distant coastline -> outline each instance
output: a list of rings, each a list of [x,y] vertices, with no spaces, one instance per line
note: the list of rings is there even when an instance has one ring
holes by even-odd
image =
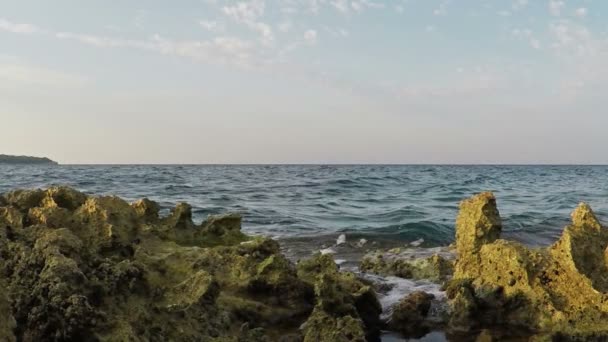
[[[16,156],[0,154],[0,164],[25,164],[48,165],[58,165],[57,162],[45,157],[20,156]]]

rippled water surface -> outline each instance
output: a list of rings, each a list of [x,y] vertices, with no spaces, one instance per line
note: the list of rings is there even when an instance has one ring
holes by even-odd
[[[196,220],[202,220],[206,215],[234,211],[244,213],[246,231],[284,237],[331,235],[339,232],[379,238],[398,239],[406,242],[423,238],[425,246],[447,244],[453,240],[453,228],[459,200],[478,192],[488,190],[495,192],[507,235],[534,245],[549,243],[557,236],[568,221],[570,211],[581,201],[589,202],[601,218],[608,216],[608,167],[602,166],[75,166],[24,166],[0,165],[0,193],[17,188],[46,187],[50,185],[67,184],[91,194],[115,194],[130,200],[146,197],[158,201],[166,210],[182,200],[193,205]]]

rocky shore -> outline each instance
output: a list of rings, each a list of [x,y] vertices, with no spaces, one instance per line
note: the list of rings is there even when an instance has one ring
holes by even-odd
[[[193,224],[191,206],[181,202],[165,217],[159,216],[160,206],[146,198],[130,204],[114,196],[92,197],[65,186],[42,190],[18,190],[0,196],[0,341],[379,341],[382,331],[390,330],[408,337],[420,337],[431,331],[443,331],[452,340],[490,340],[504,337],[543,340],[599,340],[608,338],[608,230],[602,227],[589,207],[583,203],[572,213],[572,222],[557,242],[546,248],[532,249],[515,242],[500,239],[502,225],[494,196],[489,193],[480,194],[462,202],[456,224],[456,243],[427,256],[413,255],[407,248],[371,252],[362,259],[359,273],[341,271],[330,254],[316,254],[307,259],[294,262],[282,255],[278,242],[268,238],[247,236],[241,232],[241,217],[234,214],[211,216],[200,224]],[[446,290],[440,295],[418,291],[407,294],[385,313],[379,299],[389,289],[371,280],[364,274],[436,282]]]

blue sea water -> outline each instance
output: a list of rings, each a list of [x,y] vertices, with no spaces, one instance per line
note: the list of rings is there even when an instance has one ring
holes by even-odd
[[[600,218],[608,216],[608,166],[424,166],[356,165],[352,166],[274,165],[246,166],[225,165],[211,166],[185,166],[179,165],[85,166],[79,165],[33,166],[0,165],[0,193],[19,188],[47,187],[53,185],[69,185],[91,194],[114,194],[130,200],[146,197],[158,201],[166,211],[180,201],[191,203],[196,220],[201,220],[209,214],[239,212],[244,215],[244,231],[254,234],[263,234],[284,238],[314,237],[344,233],[351,235],[408,242],[423,238],[425,246],[445,245],[453,241],[455,220],[459,201],[478,192],[489,190],[495,192],[507,236],[532,245],[546,245],[557,237],[569,220],[569,214],[581,200],[590,203]]]

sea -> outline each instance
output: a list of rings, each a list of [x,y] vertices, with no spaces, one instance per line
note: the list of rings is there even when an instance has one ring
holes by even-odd
[[[582,201],[589,203],[601,221],[608,222],[608,166],[550,165],[0,165],[0,193],[22,188],[44,188],[55,185],[68,185],[91,195],[117,195],[130,201],[146,197],[159,203],[165,215],[179,202],[187,202],[192,206],[195,223],[204,220],[208,215],[235,212],[243,214],[243,231],[248,234],[269,236],[280,241],[286,255],[295,260],[309,256],[318,251],[331,252],[339,264],[356,271],[358,260],[368,251],[380,248],[405,247],[422,255],[444,248],[454,241],[454,225],[460,201],[482,191],[494,191],[503,223],[503,237],[519,241],[530,246],[545,246],[555,241],[569,221],[571,211]],[[381,299],[387,309],[401,296],[416,289],[439,290],[431,284],[409,282],[388,278],[380,280],[394,285],[401,291],[388,293]],[[433,335],[428,341],[442,340],[442,336]],[[387,334],[386,341],[397,341]]]

